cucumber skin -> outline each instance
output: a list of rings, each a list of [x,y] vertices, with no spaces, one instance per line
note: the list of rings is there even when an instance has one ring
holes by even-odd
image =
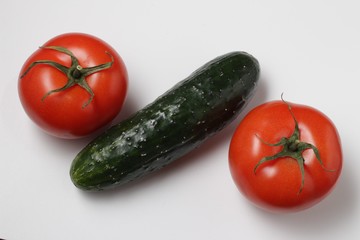
[[[124,121],[112,127],[87,145],[75,158],[71,166],[70,175],[74,185],[83,190],[94,191],[112,188],[143,177],[155,170],[159,169],[184,155],[197,147],[207,139],[228,125],[240,112],[251,98],[256,88],[260,73],[259,63],[254,57],[244,52],[232,52],[216,58],[202,66],[188,77],[177,84],[153,102]]]

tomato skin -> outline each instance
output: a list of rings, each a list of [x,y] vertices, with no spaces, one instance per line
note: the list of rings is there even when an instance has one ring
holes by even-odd
[[[46,98],[42,100],[43,96],[50,91],[64,86],[67,82],[67,77],[64,73],[49,65],[41,64],[34,67],[23,77],[19,77],[18,88],[19,97],[23,107],[28,116],[42,129],[46,132],[57,137],[70,139],[84,137],[103,127],[108,124],[117,116],[123,105],[127,93],[128,77],[125,65],[118,53],[109,45],[98,38],[87,34],[79,33],[67,33],[54,37],[42,46],[60,46],[71,51],[78,60],[82,67],[91,67],[112,61],[109,54],[114,58],[113,65],[109,68],[92,74],[86,77],[86,81],[94,93],[94,98],[85,108],[84,105],[90,98],[89,93],[77,85],[60,92],[50,94]],[[71,58],[67,55],[63,53],[48,49],[39,48],[27,59],[22,68],[19,76],[22,76],[26,69],[34,62],[38,60],[49,60],[54,61],[68,67],[71,65]]]
[[[229,165],[231,174],[238,189],[250,202],[263,209],[273,212],[294,212],[306,209],[315,205],[327,196],[334,187],[340,175],[342,168],[342,152],[339,134],[330,119],[319,111],[311,107],[297,104],[289,103],[299,126],[300,134],[300,141],[313,144],[319,151],[324,166],[327,170],[322,167],[311,149],[305,150],[302,155],[305,160],[304,164],[305,172],[303,190],[299,192],[301,184],[301,174],[297,161],[288,157],[284,157],[264,163],[258,167],[254,174],[254,169],[256,165],[262,158],[273,155],[281,151],[282,146],[270,146],[265,143],[278,143],[282,137],[289,137],[294,131],[295,124],[287,104],[282,101],[273,101],[258,106],[248,113],[236,129],[230,143],[229,152]]]

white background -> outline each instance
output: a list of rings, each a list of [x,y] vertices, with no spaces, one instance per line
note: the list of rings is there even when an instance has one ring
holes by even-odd
[[[10,240],[69,239],[272,239],[280,240],[328,239],[355,239],[359,231],[360,214],[359,205],[360,162],[359,158],[360,116],[359,112],[360,40],[360,7],[357,1],[308,0],[298,1],[223,0],[219,1],[197,0],[168,1],[164,0],[142,1],[99,1],[83,0],[39,1],[1,0],[0,5],[0,196],[0,237]],[[50,137],[37,128],[24,113],[17,96],[17,79],[20,68],[29,55],[50,38],[62,33],[74,31],[84,32],[98,36],[113,46],[125,61],[129,75],[129,92],[124,108],[117,120],[121,120],[153,100],[204,63],[219,55],[235,50],[248,51],[259,60],[262,70],[259,88],[254,99],[234,123],[193,153],[143,181],[117,190],[98,193],[85,193],[75,188],[69,178],[69,167],[75,155],[91,138],[70,141]],[[266,101],[279,99],[282,92],[288,101],[310,105],[321,110],[331,118],[338,128],[343,144],[344,166],[342,175],[334,192],[317,206],[299,213],[282,215],[272,214],[257,209],[247,202],[237,190],[230,176],[227,159],[229,141],[236,126],[250,109]]]

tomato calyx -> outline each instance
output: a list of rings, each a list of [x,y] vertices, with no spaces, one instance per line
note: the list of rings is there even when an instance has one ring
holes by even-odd
[[[265,141],[258,136],[257,137],[265,144],[271,146],[282,146],[282,150],[279,152],[271,156],[267,156],[263,158],[258,162],[254,168],[254,174],[256,174],[258,167],[264,163],[286,157],[296,160],[300,170],[301,174],[301,184],[298,193],[299,195],[302,191],[304,186],[305,178],[305,170],[304,163],[305,165],[305,160],[302,155],[303,152],[308,149],[312,149],[319,163],[325,171],[333,171],[335,170],[330,170],[325,167],[321,159],[319,151],[315,146],[309,143],[300,141],[300,132],[297,120],[296,119],[289,104],[283,100],[284,103],[287,104],[290,113],[295,123],[294,131],[290,137],[282,137],[280,141],[276,143],[269,143]]]
[[[81,107],[84,108],[90,104],[94,97],[94,93],[84,78],[94,73],[107,69],[111,67],[114,61],[113,57],[110,53],[105,51],[106,54],[110,56],[111,61],[106,63],[91,67],[84,68],[80,65],[78,60],[71,51],[63,47],[57,46],[43,46],[42,49],[54,50],[65,54],[71,57],[71,66],[69,67],[63,65],[59,63],[49,60],[38,60],[31,63],[30,65],[21,76],[20,78],[22,78],[35,66],[39,64],[45,64],[53,67],[57,69],[63,73],[67,76],[67,83],[62,87],[52,90],[48,92],[41,98],[42,102],[48,96],[53,93],[60,92],[65,90],[76,85],[80,86],[87,91],[90,95],[89,100]]]

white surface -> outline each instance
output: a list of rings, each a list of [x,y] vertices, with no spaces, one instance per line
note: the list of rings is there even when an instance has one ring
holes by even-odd
[[[0,5],[0,83],[0,237],[10,240],[69,239],[272,239],[280,240],[328,239],[356,239],[360,222],[359,201],[360,166],[359,155],[359,84],[360,28],[359,1],[309,1],[264,0],[178,1],[155,0],[151,1],[92,1],[86,0],[39,1],[1,0]],[[117,49],[127,65],[130,81],[128,96],[124,109],[118,119],[122,119],[153,100],[204,63],[221,54],[235,50],[244,50],[254,55],[260,62],[262,69],[261,83],[255,97],[244,113],[229,127],[192,154],[141,182],[115,191],[89,194],[76,189],[71,183],[68,172],[73,157],[90,139],[73,141],[57,139],[44,134],[25,115],[17,96],[17,79],[20,68],[28,56],[47,40],[59,34],[73,30],[97,35]],[[335,191],[325,200],[311,210],[289,215],[277,215],[266,213],[251,206],[235,188],[228,169],[227,156],[229,140],[236,125],[248,110],[265,101],[278,99],[283,91],[288,101],[307,104],[322,110],[334,121],[342,138],[344,158],[343,173]]]

